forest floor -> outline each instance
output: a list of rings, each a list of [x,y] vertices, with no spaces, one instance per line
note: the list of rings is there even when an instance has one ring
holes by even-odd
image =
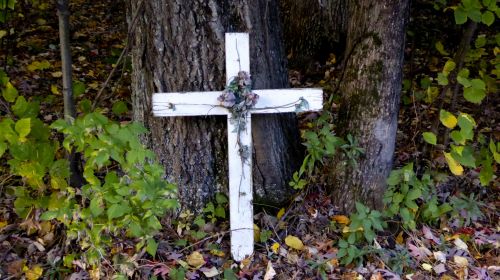
[[[114,245],[109,261],[118,255],[126,258],[116,267],[105,261],[99,271],[105,276],[118,269],[133,278],[140,279],[155,275],[159,278],[190,279],[377,279],[500,279],[498,192],[500,185],[497,181],[487,190],[480,186],[476,173],[470,172],[458,179],[445,177],[436,187],[442,196],[475,195],[480,212],[466,224],[457,225],[455,220],[442,219],[435,225],[419,224],[416,230],[404,230],[394,221],[395,226],[377,236],[375,243],[378,253],[367,251],[363,262],[343,266],[336,256],[339,249],[337,242],[349,221],[348,216],[336,210],[329,197],[320,186],[310,186],[298,193],[286,208],[266,209],[256,214],[256,251],[253,257],[238,264],[231,260],[229,251],[228,220],[218,217],[202,217],[205,223],[202,227],[194,224],[194,216],[190,213],[183,213],[174,224],[165,218],[164,230],[156,237],[160,241],[156,257],[152,257],[144,253],[136,254],[132,242]],[[127,59],[119,65],[115,64],[126,46],[126,22],[122,2],[110,0],[94,2],[74,0],[71,19],[73,67],[76,97],[81,111],[85,111],[94,103],[113,118],[129,122],[130,114],[117,109],[113,114],[114,105],[125,100],[130,110],[130,64]],[[40,115],[48,122],[61,118],[63,113],[57,15],[48,4],[45,10],[27,11],[23,18],[8,23],[14,33],[1,39],[0,64],[23,96],[41,101]],[[99,274],[87,273],[84,264],[74,262],[70,268],[51,264],[61,260],[65,253],[63,236],[60,227],[50,222],[43,222],[34,217],[27,220],[19,220],[13,210],[13,196],[7,188],[17,183],[8,174],[6,167],[0,164],[0,279],[89,279],[97,279]],[[399,167],[416,160],[417,169],[430,165],[435,170],[445,170],[446,164],[440,152],[427,159],[422,154],[425,145],[419,135],[431,126],[438,114],[432,104],[416,101],[411,90],[406,90],[401,106],[395,165]],[[338,62],[331,60],[318,63],[314,74],[298,69],[289,71],[291,86],[334,85]],[[433,56],[419,51],[425,48],[417,36],[410,36],[407,45],[407,55],[414,60],[406,62],[405,77],[416,77],[420,72],[434,72]],[[478,116],[498,141],[500,132],[498,101],[492,101],[478,111]],[[117,70],[96,102],[96,98],[115,65]],[[304,128],[313,127],[313,120],[305,118],[300,125]],[[423,24],[422,14],[415,14],[413,25]],[[419,27],[421,32],[432,30],[428,23]],[[221,200],[220,205],[227,208],[227,202]]]

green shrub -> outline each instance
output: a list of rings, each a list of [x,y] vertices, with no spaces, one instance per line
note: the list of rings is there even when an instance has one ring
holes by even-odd
[[[154,162],[154,154],[140,143],[139,136],[147,130],[137,123],[121,124],[110,120],[98,112],[89,113],[69,123],[63,120],[57,120],[49,126],[36,117],[39,111],[37,103],[29,102],[23,97],[18,95],[17,91],[3,74],[0,80],[3,98],[11,104],[8,115],[0,117],[0,158],[6,160],[12,175],[17,176],[19,185],[8,186],[16,198],[14,204],[16,213],[22,218],[34,217],[34,213],[41,213],[40,220],[56,220],[65,226],[68,247],[71,259],[80,256],[88,263],[94,266],[98,266],[102,258],[107,257],[110,246],[118,240],[132,237],[137,242],[136,250],[146,247],[148,254],[155,255],[157,246],[153,236],[161,227],[159,219],[168,211],[177,207],[176,186],[167,182],[162,166]],[[66,157],[71,151],[79,152],[82,157],[84,184],[81,188],[75,188],[67,184],[70,175],[69,163]],[[64,137],[55,137],[60,132]],[[79,244],[76,249],[71,244]]]

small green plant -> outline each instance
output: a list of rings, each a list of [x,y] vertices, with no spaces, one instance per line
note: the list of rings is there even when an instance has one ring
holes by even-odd
[[[418,179],[413,169],[413,164],[409,164],[401,169],[392,171],[387,180],[388,188],[384,195],[383,201],[386,206],[385,216],[389,217],[400,216],[403,222],[403,226],[412,230],[416,228],[416,215],[419,208],[417,201],[424,193],[428,193],[431,184],[430,175],[425,174],[421,180]]]
[[[459,196],[455,196],[450,199],[450,203],[453,210],[452,213],[452,218],[455,218],[458,222],[458,226],[469,226],[473,222],[483,217],[484,215],[480,208],[485,206],[483,202],[478,201],[477,196],[473,193],[468,196],[461,194]]]
[[[7,161],[11,174],[19,178],[19,185],[9,186],[9,190],[17,196],[14,204],[16,213],[22,218],[37,218],[36,213],[41,213],[40,220],[56,220],[65,226],[68,250],[68,259],[84,258],[85,262],[95,267],[99,266],[102,259],[109,255],[108,251],[117,240],[133,237],[137,242],[136,246],[137,250],[145,247],[148,253],[155,256],[157,244],[153,237],[161,227],[159,219],[169,210],[178,206],[175,198],[176,186],[167,182],[162,166],[154,162],[154,154],[140,143],[139,136],[147,131],[137,123],[119,124],[110,120],[98,112],[86,114],[69,123],[63,120],[57,120],[49,126],[36,117],[39,111],[37,103],[28,101],[22,96],[18,96],[17,91],[4,75],[2,80],[2,97],[11,104],[9,115],[0,118],[0,157]],[[84,184],[80,189],[68,185],[69,165],[65,155],[73,150],[82,154]],[[62,138],[53,137],[57,132],[64,134]],[[77,249],[71,244],[78,244]]]
[[[206,218],[210,220],[210,222],[215,223],[217,220],[217,218],[226,219],[226,211],[229,202],[227,198],[224,194],[218,193],[217,193],[215,197],[215,202],[216,202],[215,206],[213,202],[209,202],[205,208],[204,207],[203,212]]]
[[[371,209],[362,204],[363,203],[356,202],[356,212],[350,215],[350,220],[348,241],[361,241],[363,240],[369,243],[372,243],[376,236],[376,231],[382,231],[386,226],[387,228],[387,223],[383,219],[382,213],[376,210]]]
[[[370,250],[376,235],[376,231],[382,231],[387,227],[387,223],[384,221],[382,213],[376,210],[371,209],[361,203],[356,202],[356,212],[350,215],[350,225],[342,231],[346,234],[347,238],[340,239],[338,244],[339,250],[337,256],[341,261],[342,264],[348,264],[354,261],[359,262],[363,261],[363,256]],[[360,248],[360,244],[368,244],[364,247]]]
[[[311,270],[315,270],[317,275],[323,279],[328,279],[328,277],[327,273],[332,273],[334,268],[330,261],[331,261],[331,259],[327,259],[321,258],[318,260],[307,260],[306,262]]]
[[[413,260],[407,248],[400,245],[396,245],[396,249],[392,250],[383,249],[378,252],[379,257],[391,268],[391,270],[397,274],[402,275],[405,269],[413,266],[414,264]]]
[[[363,256],[367,254],[369,251],[368,247],[365,247],[361,248],[356,245],[355,241],[347,241],[343,239],[339,239],[338,245],[339,249],[337,253],[337,257],[342,265],[347,265],[351,263],[355,262],[359,264],[363,261]]]
[[[178,219],[174,222],[177,228],[177,233],[181,236],[187,234],[187,236],[195,240],[199,240],[205,238],[208,233],[204,230],[208,223],[210,228],[217,222],[225,221],[227,217],[227,210],[229,203],[228,197],[221,193],[216,193],[214,202],[208,202],[199,215],[196,215],[189,210],[188,209],[181,212]],[[185,246],[188,240],[182,239],[177,241],[179,246]]]
[[[309,130],[304,133],[305,142],[303,144],[307,150],[307,154],[299,170],[293,173],[292,181],[288,184],[295,189],[302,189],[306,186],[308,181],[303,178],[307,175],[310,178],[318,163],[323,164],[323,160],[336,154],[339,150],[344,153],[349,163],[349,164],[356,165],[356,158],[360,156],[363,152],[363,149],[358,146],[357,142],[352,135],[347,135],[347,140],[337,137],[332,130],[331,126],[328,121],[329,115],[325,113],[317,120],[316,128],[313,130]]]
[[[428,197],[420,208],[420,215],[422,222],[430,223],[435,223],[446,214],[452,210],[452,206],[447,202],[440,202],[436,194],[432,193],[432,194],[425,197]]]

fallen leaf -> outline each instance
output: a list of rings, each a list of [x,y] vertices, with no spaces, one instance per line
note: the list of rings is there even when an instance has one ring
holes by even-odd
[[[254,234],[254,239],[255,241],[259,241],[260,239],[260,228],[255,224],[253,224]]]
[[[317,209],[312,207],[309,207],[307,210],[310,216],[314,219],[316,219],[318,214],[319,213]]]
[[[281,208],[277,214],[277,219],[281,219],[281,218],[285,213],[285,208]]]
[[[242,269],[246,267],[250,267],[249,266],[251,263],[251,257],[250,257],[243,259],[240,263],[240,268]]]
[[[272,244],[271,249],[275,254],[277,254],[279,250],[280,246],[280,244],[276,242]]]
[[[207,278],[209,278],[214,277],[220,274],[216,267],[213,267],[209,268],[204,268],[200,269]]]
[[[331,217],[332,220],[340,224],[342,224],[346,225],[350,223],[350,219],[347,216],[343,215],[335,215]]]
[[[467,244],[460,239],[461,238],[456,238],[454,241],[455,246],[458,248],[468,252],[468,248]]]
[[[8,225],[7,221],[0,221],[0,229],[1,229]]]
[[[438,261],[442,263],[446,263],[446,254],[444,254],[444,253],[440,251],[435,251],[437,252],[433,252],[434,258]]]
[[[27,260],[21,259],[10,262],[6,267],[7,267],[7,273],[11,275],[16,275],[22,273],[24,265],[25,265],[26,261]]]
[[[309,254],[314,256],[318,254],[319,250],[317,248],[313,247],[306,246],[306,248],[309,253]]]
[[[440,274],[441,274],[447,271],[444,264],[442,263],[440,264],[439,264],[433,267],[434,272],[439,275]]]
[[[58,90],[57,85],[50,85],[50,92],[52,92],[52,94],[58,95],[62,94],[59,92],[59,88]]]
[[[460,256],[455,255],[454,257],[454,261],[457,265],[461,267],[465,267],[468,266],[468,262],[467,258]]]
[[[422,266],[423,269],[427,271],[431,271],[433,267],[431,267],[433,266],[427,263],[423,263]]]
[[[427,239],[434,241],[436,244],[440,244],[441,243],[439,238],[437,238],[427,226],[423,226],[422,231],[424,233],[424,237]]]
[[[199,252],[196,251],[192,253],[187,257],[187,262],[189,265],[193,267],[198,268],[204,265],[205,263],[205,261],[203,257]]]
[[[432,251],[431,253],[430,250],[422,246],[418,247],[410,243],[407,245],[410,255],[411,255],[416,258],[416,259],[421,260],[428,257],[428,256],[432,255]]]
[[[298,262],[300,258],[299,257],[296,253],[288,253],[288,255],[286,257],[288,263],[294,265],[296,265]]]
[[[93,82],[88,85],[88,86],[93,89],[98,89],[99,87],[99,83],[95,82]]]
[[[273,279],[276,274],[276,272],[273,267],[271,261],[268,261],[268,266],[267,264],[266,272],[264,276],[264,280],[269,280]]]
[[[89,279],[89,274],[85,271],[83,270],[79,272],[75,272],[70,275],[69,280],[82,280]]]
[[[212,249],[211,251],[210,249],[210,254],[220,257],[224,257],[225,255],[226,254],[222,251],[217,249]]]
[[[289,235],[285,238],[285,244],[291,248],[298,250],[302,250],[304,246],[301,240],[295,236]]]
[[[27,280],[36,280],[40,278],[42,276],[43,272],[43,268],[39,265],[36,265],[31,268],[31,269],[25,266],[23,269],[25,273],[25,276]]]
[[[35,241],[34,243],[33,241],[32,245],[36,247],[37,250],[38,248],[38,251],[43,252],[45,251],[45,247],[41,244],[40,243]]]
[[[401,231],[396,238],[396,243],[400,245],[404,244],[404,240],[403,236],[404,232],[402,231]]]
[[[55,71],[57,72],[53,72],[51,73],[52,77],[57,78],[58,78],[62,77],[63,73],[60,71]]]

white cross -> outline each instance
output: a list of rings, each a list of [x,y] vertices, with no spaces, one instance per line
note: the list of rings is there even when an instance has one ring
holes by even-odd
[[[155,116],[193,116],[228,115],[228,144],[230,215],[231,239],[231,250],[234,260],[239,261],[253,254],[254,232],[253,226],[252,183],[252,156],[244,160],[238,153],[238,133],[234,132],[234,125],[230,122],[231,112],[226,108],[221,106],[217,98],[222,94],[221,90],[210,92],[158,93],[153,94],[153,112]],[[252,147],[251,130],[251,114],[296,112],[301,111],[318,111],[322,109],[322,89],[272,89],[270,90],[253,90],[259,97],[258,101],[246,116],[246,125],[244,130],[240,131],[240,145]],[[247,33],[226,33],[225,39],[226,61],[226,79],[227,85],[241,71],[250,72],[249,37]]]

